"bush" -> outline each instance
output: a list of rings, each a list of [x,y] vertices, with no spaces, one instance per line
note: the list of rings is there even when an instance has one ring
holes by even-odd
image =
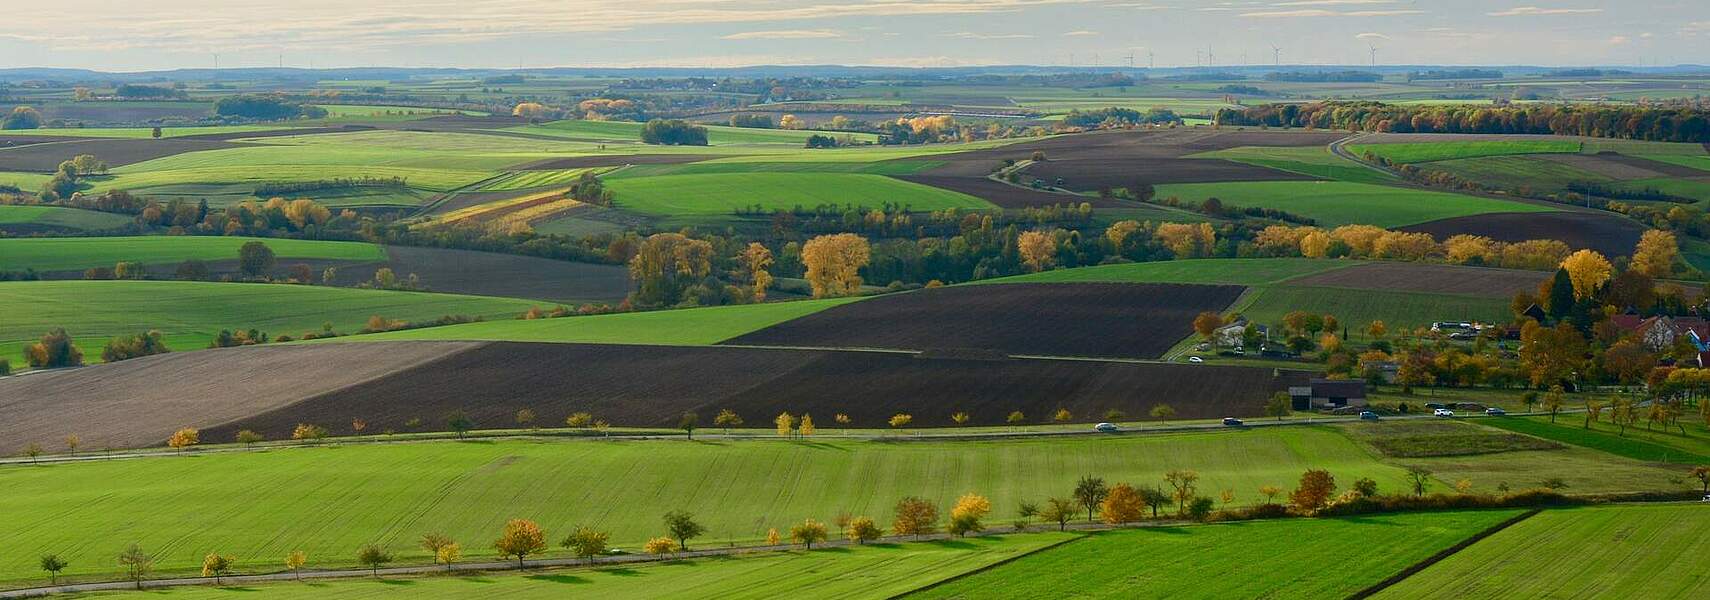
[[[708,145],[708,133],[705,127],[694,125],[682,120],[672,120],[654,119],[644,126],[641,133],[641,140],[648,144],[704,146]]]
[[[31,367],[48,368],[79,366],[84,362],[81,350],[76,347],[71,338],[63,328],[58,328],[43,336],[38,343],[26,347],[25,352],[28,363]]]
[[[156,330],[146,332],[133,335],[116,337],[109,341],[102,353],[102,360],[108,362],[115,362],[150,355],[166,353],[172,351],[163,343],[161,331]]]
[[[0,376],[6,376],[10,375],[10,364],[9,359],[4,358],[0,358]]]
[[[300,117],[315,118],[325,117],[327,112],[319,107],[292,102],[279,95],[235,95],[220,99],[215,106],[216,115],[261,120],[280,120]]]

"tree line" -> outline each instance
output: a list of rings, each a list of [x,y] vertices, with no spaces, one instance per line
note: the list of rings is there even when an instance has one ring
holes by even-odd
[[[1239,109],[1221,108],[1214,117],[1217,125],[1287,127],[1404,133],[1536,134],[1700,143],[1710,142],[1710,110],[1685,106],[1678,107],[1623,105],[1531,104],[1496,106],[1457,105],[1400,105],[1366,101],[1328,101],[1303,104],[1274,104]]]

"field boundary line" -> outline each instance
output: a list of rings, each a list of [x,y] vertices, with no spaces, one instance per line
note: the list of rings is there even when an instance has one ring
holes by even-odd
[[[1398,572],[1379,582],[1348,596],[1346,600],[1363,600],[1399,583],[1483,540],[1540,513],[1543,509],[1533,508],[1485,529]]]
[[[885,600],[895,600],[943,586],[949,583],[992,570],[1020,559],[1090,538],[1093,534],[1085,534],[1021,553],[975,569],[956,574],[911,590],[888,596]]]

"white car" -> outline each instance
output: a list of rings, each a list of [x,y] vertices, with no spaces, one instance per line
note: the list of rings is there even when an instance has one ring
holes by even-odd
[[[1120,427],[1111,423],[1106,422],[1102,423],[1095,424],[1095,431],[1104,432],[1108,433],[1120,431]]]
[[[1434,410],[1433,415],[1437,417],[1448,418],[1452,418],[1456,415],[1453,411],[1445,408],[1439,408]]]
[[[1191,363],[1202,363],[1205,361],[1201,357],[1195,356],[1190,356],[1187,360]]]

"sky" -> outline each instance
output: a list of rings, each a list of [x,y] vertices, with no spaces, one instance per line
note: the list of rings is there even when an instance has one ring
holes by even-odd
[[[1402,64],[1489,65],[1663,65],[1710,62],[1710,0],[684,0],[57,0],[10,7],[0,22],[0,67],[57,67],[120,71],[221,67],[339,67],[372,66],[501,68],[666,66],[721,67],[766,64],[829,64],[905,66],[969,66],[998,64],[1179,66],[1257,64],[1371,64]]]

